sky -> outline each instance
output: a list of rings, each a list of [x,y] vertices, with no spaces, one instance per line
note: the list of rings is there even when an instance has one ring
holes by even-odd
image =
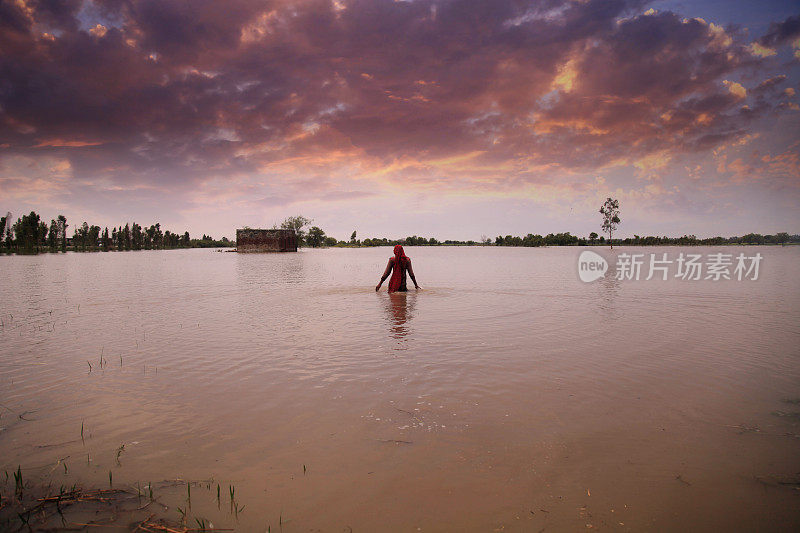
[[[0,211],[17,216],[35,209],[47,221],[63,213],[72,227],[85,221],[110,228],[134,221],[174,231],[233,238],[238,227],[268,227],[299,213],[338,239],[375,237],[434,236],[440,240],[564,232],[585,236],[601,227],[599,208],[607,196],[620,200],[621,221],[618,236],[695,234],[699,237],[800,231],[800,8],[792,1],[464,0],[266,0],[0,0]]]

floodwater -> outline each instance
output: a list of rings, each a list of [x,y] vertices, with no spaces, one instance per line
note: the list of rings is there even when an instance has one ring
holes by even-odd
[[[30,483],[108,488],[110,470],[115,488],[152,483],[162,504],[143,510],[176,520],[188,504],[185,481],[195,481],[188,515],[241,531],[551,531],[603,530],[636,531],[800,531],[800,247],[727,247],[723,253],[763,254],[758,280],[728,281],[579,281],[577,271],[578,248],[408,247],[422,291],[391,295],[373,290],[391,252],[390,248],[304,250],[295,254],[243,254],[188,250],[0,257],[0,470],[21,470]],[[613,263],[618,253],[712,253],[715,248],[595,248]],[[232,484],[240,513],[231,510],[229,490]],[[3,496],[13,492],[13,480],[2,485]]]

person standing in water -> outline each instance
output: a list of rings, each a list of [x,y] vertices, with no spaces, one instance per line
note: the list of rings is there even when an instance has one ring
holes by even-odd
[[[388,292],[390,293],[399,291],[403,292],[407,291],[406,280],[406,271],[411,278],[416,289],[420,289],[415,278],[410,258],[406,256],[401,245],[394,246],[394,256],[389,259],[388,263],[379,283],[374,290],[378,291],[383,283],[391,272],[391,278],[388,285]]]

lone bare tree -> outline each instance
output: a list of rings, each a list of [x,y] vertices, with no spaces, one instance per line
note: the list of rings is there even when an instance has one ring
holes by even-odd
[[[619,217],[619,204],[618,200],[609,197],[601,207],[599,211],[603,216],[602,231],[608,233],[609,237],[609,243],[613,250],[613,243],[611,242],[612,232],[616,230],[617,226],[621,221]]]

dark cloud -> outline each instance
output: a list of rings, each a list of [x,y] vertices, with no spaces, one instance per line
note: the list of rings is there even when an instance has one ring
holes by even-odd
[[[311,177],[358,158],[381,166],[414,159],[403,167],[425,179],[435,178],[426,162],[475,152],[470,161],[480,168],[510,167],[497,181],[530,180],[529,165],[555,165],[567,169],[586,169],[666,150],[701,150],[745,132],[749,122],[775,108],[766,96],[753,103],[723,83],[744,69],[759,68],[738,31],[668,12],[640,15],[644,2],[612,0],[520,2],[348,0],[328,1],[97,0],[93,2],[43,0],[0,3],[0,151],[31,157],[50,155],[68,159],[75,174],[121,183],[134,182],[189,190],[210,177],[269,172],[290,165]],[[774,26],[760,41],[771,46],[796,34],[796,16]],[[487,171],[463,169],[464,179],[485,176]],[[360,195],[320,189],[329,198]]]
[[[779,85],[787,79],[787,75],[778,75],[767,79],[758,84],[753,90],[753,92],[758,93],[769,92],[778,88]]]
[[[786,18],[783,22],[772,23],[769,28],[768,32],[759,39],[759,43],[764,46],[775,47],[783,44],[795,38],[800,37],[800,14]]]

